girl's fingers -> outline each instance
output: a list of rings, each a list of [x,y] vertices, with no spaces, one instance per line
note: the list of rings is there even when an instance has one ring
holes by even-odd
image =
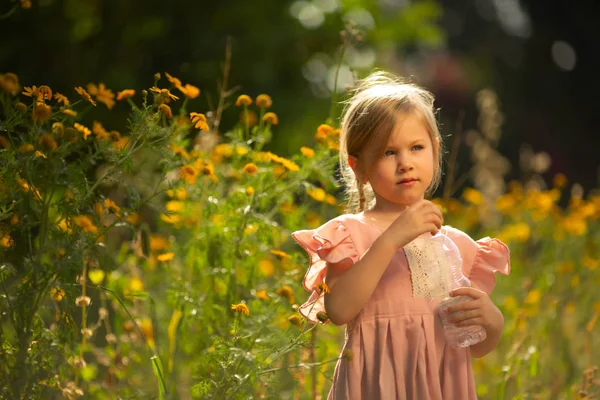
[[[486,293],[478,289],[476,289],[472,287],[462,287],[457,289],[456,289],[451,292],[451,297],[466,296],[468,296],[474,299],[479,299]]]
[[[468,310],[470,311],[466,311],[455,313],[456,314],[448,316],[448,321],[452,323],[457,323],[462,322],[473,319],[478,318],[482,315],[481,314],[479,310]]]
[[[478,302],[474,301],[466,301],[461,303],[452,305],[446,308],[446,312],[449,314],[466,312],[470,312],[474,310],[480,310],[480,306]]]

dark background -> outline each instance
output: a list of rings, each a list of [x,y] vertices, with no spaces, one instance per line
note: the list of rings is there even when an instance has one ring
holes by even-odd
[[[463,130],[477,128],[476,92],[488,87],[497,93],[504,118],[498,149],[514,166],[505,179],[522,178],[523,171],[519,167],[519,153],[525,143],[535,152],[546,151],[553,163],[542,176],[549,184],[555,173],[561,172],[588,190],[598,187],[600,138],[597,132],[598,67],[600,63],[597,43],[600,38],[597,17],[598,6],[592,2],[560,1],[479,0],[450,2],[338,0],[338,9],[323,13],[323,22],[314,28],[303,26],[290,10],[293,3],[279,0],[249,1],[183,1],[33,0],[31,9],[18,9],[0,22],[0,73],[15,72],[24,86],[47,84],[57,91],[74,97],[73,87],[102,81],[115,92],[128,88],[139,90],[152,86],[154,72],[167,72],[201,88],[202,96],[190,102],[190,111],[205,111],[217,102],[217,84],[221,76],[227,38],[231,38],[232,54],[230,85],[238,88],[231,100],[244,92],[254,97],[261,93],[269,93],[274,101],[273,109],[281,118],[271,147],[284,155],[294,152],[302,145],[311,145],[316,127],[328,117],[331,97],[323,82],[311,83],[304,77],[307,61],[321,53],[327,67],[334,65],[341,43],[339,33],[344,27],[342,18],[347,10],[361,8],[369,12],[375,22],[375,28],[365,30],[365,40],[356,47],[373,49],[377,57],[373,66],[354,70],[362,77],[374,66],[410,76],[436,94],[444,134],[452,135],[458,116],[464,113]],[[124,129],[128,109],[120,103],[111,113],[99,106],[88,118],[101,118],[109,129]],[[558,66],[552,55],[552,45],[558,41],[568,43],[576,54],[574,68],[567,70]],[[224,128],[235,124],[240,110],[232,107],[225,112]],[[459,169],[467,171],[470,161],[464,148],[459,155]],[[0,2],[0,15],[9,12],[16,3],[4,0]],[[313,4],[337,4],[322,0]]]

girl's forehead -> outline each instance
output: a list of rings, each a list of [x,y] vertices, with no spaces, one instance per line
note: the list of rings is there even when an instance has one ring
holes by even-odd
[[[427,125],[423,119],[416,115],[411,115],[404,118],[401,117],[397,119],[396,123],[388,138],[387,144],[401,144],[407,142],[412,142],[418,140],[431,140],[431,138]]]

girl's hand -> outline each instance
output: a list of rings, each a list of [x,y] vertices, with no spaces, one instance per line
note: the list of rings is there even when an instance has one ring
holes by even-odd
[[[388,228],[385,233],[390,239],[397,249],[403,247],[419,236],[430,231],[433,235],[442,227],[443,221],[443,216],[441,211],[435,204],[430,201],[423,199],[413,204],[404,210]]]
[[[472,300],[462,302],[449,306],[445,312],[449,315],[448,322],[456,324],[456,326],[461,327],[476,325],[480,325],[484,327],[488,333],[502,330],[504,322],[503,315],[490,299],[487,293],[472,287],[465,287],[453,290],[450,297],[465,296],[472,297]]]

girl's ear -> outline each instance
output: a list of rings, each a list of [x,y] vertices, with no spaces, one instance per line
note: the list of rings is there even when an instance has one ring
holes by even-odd
[[[350,167],[356,175],[356,169],[358,161],[358,159],[357,158],[353,156],[349,156],[348,159],[348,163]]]
[[[353,171],[356,177],[358,182],[366,183],[365,179],[364,179],[362,171],[360,167],[359,166],[359,162],[357,158],[358,157],[350,156],[348,158],[348,164]]]

